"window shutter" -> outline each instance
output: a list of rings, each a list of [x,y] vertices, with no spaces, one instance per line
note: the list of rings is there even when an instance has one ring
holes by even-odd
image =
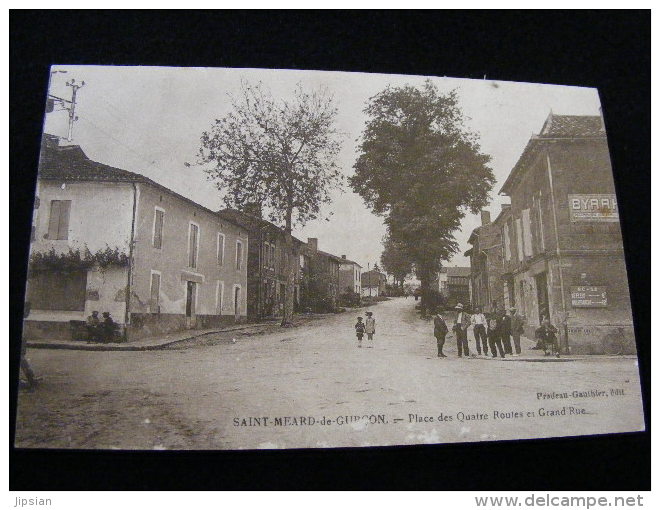
[[[162,248],[162,234],[164,213],[156,208],[155,213],[156,216],[155,219],[154,238],[153,243],[154,247],[159,249]]]
[[[48,239],[53,240],[58,239],[59,222],[60,212],[60,201],[54,200],[51,203],[49,223],[48,230]]]
[[[67,200],[65,201],[60,201],[59,225],[58,230],[58,235],[57,239],[65,240],[68,239],[69,220],[70,208],[71,200]]]
[[[192,268],[196,268],[197,256],[197,246],[198,232],[198,228],[195,224],[190,224],[190,230],[189,265]]]

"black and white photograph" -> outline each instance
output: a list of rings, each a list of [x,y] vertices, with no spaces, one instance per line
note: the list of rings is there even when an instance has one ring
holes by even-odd
[[[132,450],[244,450],[392,446],[549,438],[643,431],[645,427],[635,336],[619,215],[603,109],[595,88],[491,80],[367,73],[235,68],[64,65],[51,66],[35,193],[24,310],[15,442],[17,448]]]

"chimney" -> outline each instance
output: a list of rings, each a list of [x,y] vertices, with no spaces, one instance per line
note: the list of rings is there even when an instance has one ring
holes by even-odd
[[[346,255],[341,255],[341,258],[345,260],[347,257]]]
[[[481,213],[481,222],[482,226],[488,225],[491,221],[490,216],[490,212],[486,210],[482,210]]]
[[[307,244],[310,251],[316,252],[318,249],[318,238],[308,238]]]

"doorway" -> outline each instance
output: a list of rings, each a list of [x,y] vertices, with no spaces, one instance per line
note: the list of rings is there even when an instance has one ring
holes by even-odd
[[[543,272],[535,276],[535,280],[537,296],[538,312],[539,322],[540,324],[544,316],[549,318],[549,304],[547,282],[547,273]]]
[[[241,291],[240,287],[236,286],[234,289],[234,309],[235,319],[237,322],[240,318],[241,302]]]
[[[191,328],[195,326],[195,312],[196,298],[195,300],[196,292],[196,283],[191,281],[186,281],[186,308],[185,312],[186,318],[186,323],[187,327]]]

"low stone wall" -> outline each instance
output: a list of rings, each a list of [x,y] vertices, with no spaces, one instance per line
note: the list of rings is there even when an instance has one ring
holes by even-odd
[[[141,338],[160,335],[185,330],[194,330],[218,328],[230,326],[238,323],[245,322],[246,318],[242,316],[238,322],[233,315],[197,315],[193,326],[189,327],[186,316],[182,314],[161,314],[139,313],[131,313],[131,323],[128,328],[128,338],[130,342]]]
[[[636,346],[634,332],[632,325],[600,325],[596,326],[587,325],[583,326],[568,326],[568,343],[571,354],[636,354]]]
[[[74,340],[71,327],[69,321],[44,321],[26,320],[23,324],[23,339],[28,340],[48,339],[57,340]]]
[[[628,355],[637,354],[633,326],[628,324],[620,325],[568,325],[568,344],[571,354],[587,354],[610,355],[624,354]],[[525,329],[525,336],[535,340],[535,330],[539,327],[527,325]],[[558,325],[560,345],[565,345],[564,333],[564,326]]]

